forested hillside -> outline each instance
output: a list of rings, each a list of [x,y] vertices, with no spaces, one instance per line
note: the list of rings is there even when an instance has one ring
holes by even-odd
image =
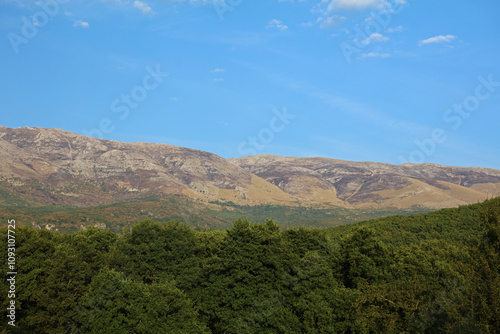
[[[394,216],[327,229],[299,228],[282,229],[270,220],[258,224],[239,219],[226,231],[195,230],[179,221],[160,223],[145,219],[121,235],[95,228],[68,234],[22,227],[16,229],[16,254],[18,274],[16,280],[16,327],[7,326],[5,312],[1,324],[3,333],[325,333],[500,333],[500,197],[478,204],[409,216]],[[7,296],[6,270],[1,271],[0,295]],[[0,229],[1,239],[6,240],[7,228]],[[7,258],[7,246],[0,249],[3,259]],[[2,308],[6,311],[8,300],[2,296]]]

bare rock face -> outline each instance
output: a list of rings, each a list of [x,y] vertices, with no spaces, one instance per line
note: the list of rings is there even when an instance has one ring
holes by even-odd
[[[50,197],[55,202],[66,202],[70,204],[87,205],[110,203],[129,198],[168,194],[196,197],[199,193],[211,198],[219,198],[219,190],[233,191],[238,198],[236,188],[246,188],[252,183],[252,174],[214,154],[170,145],[138,143],[126,143],[90,138],[55,129],[25,128],[16,129],[0,128],[0,156],[3,162],[0,166],[0,176],[15,186],[28,188],[36,183],[42,199]]]
[[[63,203],[82,206],[109,204],[132,198],[167,195],[185,196],[202,201],[220,200],[252,205],[265,203],[294,205],[298,203],[311,204],[326,204],[347,207],[372,207],[377,208],[392,207],[407,208],[417,205],[429,208],[449,207],[481,201],[489,197],[500,196],[500,171],[491,169],[449,167],[430,164],[417,165],[409,164],[396,166],[388,164],[368,162],[352,162],[322,158],[300,158],[265,155],[226,159],[211,153],[163,144],[127,143],[91,138],[56,129],[30,128],[15,129],[0,127],[0,177],[1,185],[27,198],[43,203]]]
[[[500,196],[500,171],[491,169],[449,167],[431,164],[407,164],[399,166],[381,163],[367,162],[353,162],[322,158],[304,158],[282,157],[267,155],[245,157],[237,159],[230,159],[233,163],[251,172],[276,185],[285,192],[292,194],[314,194],[321,190],[331,189],[331,194],[336,193],[336,197],[345,205],[381,207],[393,206],[405,208],[417,205],[432,208],[437,208],[461,205],[481,201],[489,197]]]

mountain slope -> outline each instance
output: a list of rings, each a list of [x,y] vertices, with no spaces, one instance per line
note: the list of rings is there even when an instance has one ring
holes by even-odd
[[[4,199],[0,198],[0,205],[12,206],[12,197],[6,194],[15,194],[19,199],[18,205],[24,204],[29,205],[63,204],[83,207],[117,203],[128,199],[169,196],[180,196],[202,203],[217,201],[242,205],[254,205],[269,204],[275,205],[382,209],[389,208],[409,209],[415,207],[433,209],[478,202],[487,198],[500,195],[500,171],[491,169],[449,167],[430,164],[417,165],[407,164],[398,166],[371,162],[353,162],[323,158],[300,158],[265,155],[226,159],[211,153],[164,144],[127,143],[91,138],[56,129],[32,128],[20,128],[16,129],[0,127],[0,185]]]
[[[124,143],[87,137],[56,129],[26,128],[12,129],[1,127],[0,132],[0,176],[19,192],[28,193],[34,198],[47,203],[62,203],[83,206],[114,203],[125,199],[155,195],[183,195],[194,199],[217,200],[221,199],[237,201],[245,200],[249,203],[273,203],[294,201],[294,198],[273,185],[216,155],[206,152],[162,144],[134,143]]]
[[[393,207],[406,208],[417,205],[434,209],[478,202],[487,198],[500,195],[500,171],[486,168],[471,168],[449,167],[431,164],[414,165],[416,164],[394,165],[370,162],[353,162],[323,158],[300,158],[263,155],[259,156],[250,156],[229,161],[274,184],[287,193],[297,196],[304,200],[329,202],[336,205],[382,207]]]

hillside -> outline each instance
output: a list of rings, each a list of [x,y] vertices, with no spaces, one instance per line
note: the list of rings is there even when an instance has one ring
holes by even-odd
[[[296,205],[301,203],[326,204],[344,207],[409,208],[416,205],[432,209],[477,202],[500,194],[500,171],[491,169],[449,167],[429,164],[419,165],[393,165],[370,162],[352,162],[322,158],[304,158],[282,157],[265,155],[226,159],[211,153],[163,144],[135,143],[124,143],[87,137],[56,129],[32,128],[20,128],[16,129],[0,127],[0,178],[5,186],[24,197],[28,201],[50,204],[64,204],[80,206],[90,206],[116,203],[127,199],[166,195],[180,195],[205,202],[214,201],[232,202],[244,205],[275,204]]]
[[[500,195],[500,171],[491,169],[450,167],[431,164],[417,165],[413,164],[395,165],[371,162],[353,162],[323,158],[302,158],[261,155],[229,160],[233,163],[277,186],[285,192],[298,198],[303,202],[328,202],[335,205],[382,208],[387,207],[408,208],[414,206],[420,206],[434,209],[455,206],[482,201],[487,198]]]
[[[18,206],[0,207],[0,220],[6,221],[14,218],[20,225],[29,226],[38,229],[46,229],[68,233],[72,233],[91,227],[107,228],[116,233],[121,233],[124,229],[128,230],[141,219],[149,218],[162,222],[173,220],[180,220],[194,228],[214,230],[221,230],[229,228],[236,219],[243,217],[256,221],[263,221],[271,216],[281,228],[297,227],[306,225],[310,227],[330,227],[391,215],[406,215],[418,212],[424,212],[429,211],[424,209],[349,209],[338,207],[322,208],[314,207],[273,205],[269,204],[257,205],[238,205],[234,203],[213,202],[208,204],[194,201],[188,198],[176,196],[158,198],[154,197],[141,199],[128,200],[112,204],[88,207],[77,207],[65,205],[37,206]]]
[[[142,198],[154,195],[181,195],[194,199],[244,201],[249,204],[291,202],[295,199],[278,188],[245,170],[214,154],[206,152],[163,144],[133,143],[124,143],[87,137],[56,129],[30,128],[13,129],[0,127],[0,179],[14,191],[27,195],[34,200],[48,204],[66,204],[80,206],[89,206],[115,203],[132,198]]]
[[[327,229],[299,228],[281,229],[271,221],[255,223],[239,219],[225,231],[197,231],[180,222],[157,223],[150,219],[143,220],[121,235],[93,227],[70,235],[20,226],[16,228],[16,255],[21,272],[16,277],[16,326],[7,333],[194,333],[266,333],[500,333],[500,197],[483,203],[409,216],[394,216]],[[1,275],[0,293],[5,296],[8,290],[7,274],[4,270]],[[7,239],[7,228],[0,228],[0,236]],[[2,247],[0,255],[6,257],[7,247]],[[1,306],[6,310],[8,301],[5,297]],[[0,331],[7,327],[5,320],[0,326]]]

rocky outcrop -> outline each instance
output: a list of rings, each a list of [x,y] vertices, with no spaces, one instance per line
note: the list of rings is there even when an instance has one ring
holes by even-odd
[[[365,162],[353,162],[322,158],[305,158],[283,157],[267,155],[245,157],[237,159],[230,159],[233,163],[274,184],[284,191],[294,195],[313,198],[319,193],[324,195],[324,191],[330,191],[332,202],[337,203],[333,195],[345,205],[366,205],[374,207],[394,206],[399,207],[410,207],[416,205],[436,208],[461,205],[481,201],[489,197],[500,196],[500,171],[492,169],[450,167],[432,164],[415,164],[393,165],[383,163]]]
[[[252,187],[256,177],[247,171],[214,154],[191,149],[161,144],[135,143],[124,143],[87,137],[56,129],[30,128],[11,129],[2,127],[0,131],[0,174],[3,179],[21,191],[28,191],[42,201],[84,205],[108,204],[130,198],[158,195],[184,195],[189,197],[216,200],[222,197],[234,200],[246,199],[252,203],[252,198],[246,195]],[[258,200],[272,201],[276,198],[289,198],[278,187],[271,187],[270,197]]]
[[[325,204],[346,207],[389,207],[408,208],[416,205],[431,208],[449,207],[481,201],[486,198],[500,195],[500,171],[491,169],[449,167],[430,164],[417,165],[407,164],[399,166],[372,162],[353,162],[322,158],[300,158],[265,155],[226,159],[211,153],[164,144],[127,143],[91,138],[56,129],[32,128],[20,128],[16,129],[0,127],[0,178],[2,189],[17,192],[21,198],[45,204],[58,203],[86,206],[114,203],[133,198],[168,195],[183,196],[200,201],[232,201],[236,203],[252,205],[265,203],[294,205],[303,204]]]

